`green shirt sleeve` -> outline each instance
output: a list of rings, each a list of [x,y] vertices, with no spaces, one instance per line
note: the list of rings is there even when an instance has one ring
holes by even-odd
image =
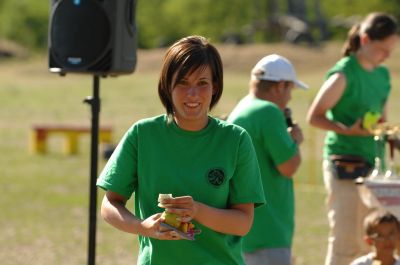
[[[255,151],[250,137],[247,132],[243,130],[241,134],[239,146],[238,147],[239,149],[237,153],[237,164],[233,178],[232,178],[230,186],[231,186],[230,201],[232,204],[241,203],[254,203],[256,207],[257,207],[265,203],[265,200],[261,177]]]
[[[121,195],[127,199],[129,199],[137,186],[137,126],[134,125],[127,131],[123,137],[101,173],[97,181],[97,186],[98,186],[106,190],[110,190]]]
[[[264,131],[264,147],[269,153],[273,162],[276,166],[281,164],[287,161],[293,157],[297,152],[297,146],[296,144],[287,131],[287,126],[282,112],[278,108],[274,108],[270,107],[268,111],[269,113],[265,117],[265,126],[262,127]]]

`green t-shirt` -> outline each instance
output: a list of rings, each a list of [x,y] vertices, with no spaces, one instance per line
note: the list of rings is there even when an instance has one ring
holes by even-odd
[[[258,249],[267,248],[291,247],[294,230],[294,197],[293,180],[281,175],[277,169],[278,165],[291,159],[297,152],[297,146],[287,131],[287,127],[283,113],[274,103],[248,96],[241,100],[229,116],[228,121],[243,127],[251,136],[256,152],[259,164],[265,196],[267,204],[255,209],[254,223],[249,233],[245,237],[243,243],[243,250],[246,252],[252,252]]]
[[[139,218],[144,219],[163,210],[156,205],[159,193],[170,193],[174,196],[190,195],[195,200],[213,207],[224,209],[234,204],[249,203],[261,204],[265,203],[257,161],[251,139],[245,130],[241,128],[210,117],[208,126],[203,130],[194,132],[182,130],[173,122],[168,123],[166,114],[156,117],[142,120],[133,125],[126,133],[103,170],[97,182],[98,186],[104,189],[113,191],[127,198],[134,193],[136,214]],[[139,253],[138,264],[145,265],[194,264],[244,264],[241,254],[241,237],[216,232],[194,221],[195,225],[203,231],[197,236],[195,241],[180,240],[176,241],[165,241],[139,236],[140,249]]]
[[[389,95],[391,87],[390,82],[390,76],[386,67],[380,66],[371,71],[367,71],[360,65],[355,57],[353,55],[343,58],[335,64],[333,68],[328,71],[327,78],[338,71],[345,75],[347,85],[342,96],[335,106],[327,113],[327,118],[331,120],[340,122],[347,126],[350,126],[355,123],[357,119],[362,119],[367,112],[376,112],[383,113],[383,109]],[[373,166],[375,154],[375,144],[372,136],[349,136],[338,134],[332,131],[328,131],[325,139],[324,156],[326,158],[333,154],[340,154],[357,155],[367,159]]]

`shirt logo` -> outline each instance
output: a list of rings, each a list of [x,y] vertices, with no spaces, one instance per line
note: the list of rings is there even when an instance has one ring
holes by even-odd
[[[217,187],[221,186],[225,181],[225,174],[223,170],[218,168],[214,168],[216,169],[210,169],[207,174],[207,178],[209,183],[214,186]]]

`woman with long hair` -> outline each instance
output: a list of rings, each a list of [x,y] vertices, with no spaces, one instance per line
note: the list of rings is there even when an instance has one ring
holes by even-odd
[[[313,126],[327,131],[324,147],[323,173],[325,186],[327,190],[328,218],[330,229],[328,248],[325,265],[347,265],[355,258],[367,252],[368,248],[363,240],[362,222],[369,209],[361,202],[354,179],[359,176],[368,174],[369,170],[374,164],[375,148],[373,136],[365,126],[367,119],[374,117],[375,122],[386,120],[386,107],[391,87],[389,70],[381,64],[390,56],[396,45],[398,37],[398,26],[395,18],[388,14],[382,13],[371,13],[362,21],[350,30],[343,49],[343,58],[336,63],[328,72],[325,81],[309,109],[307,120]],[[345,165],[353,167],[353,171],[346,171]]]

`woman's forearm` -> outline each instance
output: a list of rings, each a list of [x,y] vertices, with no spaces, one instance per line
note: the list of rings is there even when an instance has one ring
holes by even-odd
[[[220,209],[211,207],[201,203],[197,202],[197,213],[195,217],[195,220],[207,227],[221,233],[243,236],[247,234],[252,224],[253,220],[254,210],[254,206],[252,203],[246,204],[242,204],[236,205],[229,209]]]
[[[124,203],[117,201],[109,201],[105,195],[102,203],[101,210],[101,215],[107,223],[112,225],[122,231],[134,234],[140,234],[141,226],[141,220],[134,215],[125,207]]]
[[[334,122],[328,119],[324,116],[320,115],[314,115],[316,116],[311,116],[308,121],[312,125],[320,129],[326,130],[333,131],[340,134],[347,134],[349,130],[349,128],[343,124],[338,122]]]

